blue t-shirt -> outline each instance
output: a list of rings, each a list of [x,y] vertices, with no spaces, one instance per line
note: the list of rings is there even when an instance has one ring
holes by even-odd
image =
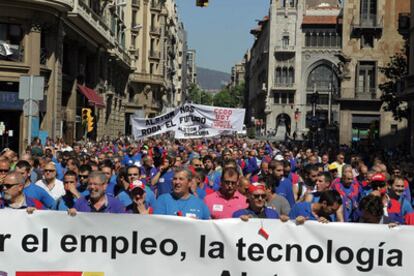
[[[190,194],[187,199],[176,199],[169,193],[162,195],[158,198],[154,207],[154,214],[180,216],[202,219],[206,220],[210,218],[210,213],[208,208],[202,200]]]
[[[115,187],[117,184],[117,177],[116,175],[112,175],[109,182],[107,186],[106,193],[111,196],[114,196],[114,191]]]
[[[251,215],[256,218],[259,216],[252,210],[248,208],[245,209],[242,209],[237,211],[233,213],[232,217],[234,218],[238,218],[242,216],[243,215]],[[277,219],[279,218],[279,214],[274,210],[270,208],[266,207],[265,206],[264,213],[267,219]]]
[[[42,203],[45,208],[52,209],[54,209],[56,203],[54,199],[42,188],[32,183],[31,183],[26,187],[23,189],[25,196],[36,199]]]
[[[132,165],[135,165],[136,162],[140,163],[141,161],[141,154],[138,154],[131,156],[127,155],[125,155],[121,163],[125,166],[128,167]]]
[[[279,185],[275,186],[275,193],[286,198],[288,201],[291,208],[295,203],[295,201],[293,193],[292,184],[291,180],[290,180],[287,178],[284,177],[280,180]]]
[[[115,198],[108,195],[104,195],[106,196],[106,204],[100,208],[101,209],[97,210],[94,208],[89,196],[79,198],[75,203],[74,207],[77,211],[82,212],[90,212],[111,213],[125,213],[125,208],[119,200]]]
[[[66,173],[67,169],[63,167],[61,163],[55,162],[56,166],[56,178],[59,180],[63,181],[64,175]]]
[[[157,183],[158,195],[159,196],[166,193],[170,193],[172,190],[172,182],[174,175],[174,171],[171,169],[170,169],[161,175]]]
[[[294,205],[289,214],[290,219],[295,219],[299,216],[303,216],[304,217],[308,220],[317,220],[313,214],[311,210],[311,203],[309,202],[299,202]]]

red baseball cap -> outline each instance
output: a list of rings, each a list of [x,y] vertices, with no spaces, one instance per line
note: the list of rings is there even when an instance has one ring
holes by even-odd
[[[372,176],[371,180],[372,182],[376,181],[374,182],[386,182],[386,176],[384,174],[378,173],[376,173]]]
[[[264,191],[266,191],[266,188],[264,184],[256,182],[256,183],[251,184],[248,189],[249,193],[252,193],[259,190]]]

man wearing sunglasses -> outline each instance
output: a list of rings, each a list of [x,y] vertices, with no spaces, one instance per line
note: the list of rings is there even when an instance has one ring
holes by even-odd
[[[65,191],[64,187],[63,182],[58,179],[57,178],[57,169],[55,163],[51,162],[50,162],[45,165],[43,172],[44,171],[43,179],[42,179],[35,183],[42,188],[49,193],[49,194],[54,200],[58,200],[61,196],[65,195]]]
[[[238,190],[239,184],[239,178],[240,174],[236,168],[232,167],[225,167],[222,173],[221,180],[220,189],[213,193],[206,196],[204,200],[210,211],[212,219],[232,218],[233,213],[238,210],[242,209],[247,208],[246,197],[241,194]]]
[[[233,213],[233,218],[240,218],[246,222],[249,218],[256,218],[283,219],[283,221],[289,220],[289,217],[285,215],[283,216],[279,216],[278,212],[272,209],[265,206],[267,197],[266,186],[260,183],[254,183],[249,186],[248,193],[248,207],[244,209],[239,210]]]
[[[16,172],[11,172],[6,175],[3,182],[0,186],[1,190],[3,193],[3,197],[0,201],[0,208],[21,209],[26,209],[28,213],[33,213],[34,210],[39,209],[44,209],[44,208],[41,202],[35,199],[26,196],[23,191],[24,191],[25,180],[23,176]]]
[[[87,189],[88,183],[88,179],[89,175],[92,171],[92,170],[91,166],[87,165],[81,165],[79,169],[78,180],[79,178],[79,183],[77,187],[77,188],[79,192],[82,196],[86,196],[89,195],[89,190]]]

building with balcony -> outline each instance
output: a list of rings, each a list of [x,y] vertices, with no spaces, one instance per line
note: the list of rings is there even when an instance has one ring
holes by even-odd
[[[394,1],[376,0],[348,0],[343,3],[343,34],[341,75],[342,73],[340,96],[338,100],[340,104],[340,142],[346,144],[354,142],[374,144],[382,141],[384,145],[391,146],[401,144],[404,140],[403,130],[408,126],[405,120],[400,122],[394,120],[392,114],[383,110],[383,105],[380,99],[381,93],[378,87],[382,83],[386,81],[385,76],[381,73],[380,68],[386,66],[390,59],[395,53],[404,51],[404,39],[398,31],[398,24],[399,14],[410,12],[410,1],[398,0]]]
[[[179,94],[183,92],[182,83],[183,76],[179,71],[182,66],[183,45],[186,44],[185,39],[184,28],[179,18],[175,1],[171,0],[141,0],[137,1],[127,2],[126,27],[126,47],[132,55],[132,62],[133,72],[130,76],[130,80],[128,88],[128,98],[126,102],[125,120],[129,123],[129,118],[134,114],[144,117],[153,117],[160,114],[166,108],[171,106],[180,102]],[[125,127],[126,133],[130,133],[131,129],[128,123]]]
[[[95,119],[94,132],[87,134],[91,138],[97,138],[106,135],[113,135],[123,128],[123,102],[130,65],[129,55],[124,51],[122,38],[124,25],[120,10],[98,0],[82,0],[30,1],[17,0],[13,1],[0,1],[0,119],[13,136],[8,138],[8,146],[21,152],[27,143],[27,120],[22,111],[22,101],[18,100],[19,79],[20,75],[41,75],[45,77],[44,98],[40,103],[39,114],[33,121],[32,136],[62,137],[69,143],[81,138],[86,134],[80,118],[82,106],[91,108]]]
[[[187,80],[187,87],[191,85],[192,84],[196,85],[197,83],[197,76],[196,57],[196,50],[192,49],[188,49],[186,52],[186,59],[187,66],[186,64]]]
[[[250,51],[250,59],[248,63],[247,77],[249,96],[249,102],[253,103],[248,114],[250,118],[255,118],[255,125],[264,123],[266,131],[275,132],[279,138],[284,139],[285,134],[277,134],[283,132],[291,136],[302,137],[302,133],[306,135],[315,119],[319,128],[323,128],[329,124],[339,120],[339,107],[336,100],[339,89],[339,72],[338,65],[341,60],[337,57],[341,49],[341,24],[339,17],[341,10],[338,0],[321,0],[291,1],[273,0],[270,5],[269,16],[260,22],[258,27],[250,32],[257,37]],[[319,96],[315,107],[310,100],[310,96],[317,91]]]

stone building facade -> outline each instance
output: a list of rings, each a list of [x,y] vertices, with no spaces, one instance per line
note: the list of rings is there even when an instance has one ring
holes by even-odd
[[[385,76],[380,72],[380,68],[385,66],[390,59],[395,53],[403,51],[404,47],[404,39],[398,31],[398,22],[399,14],[410,12],[410,2],[402,0],[389,1],[383,0],[349,0],[344,2],[343,11],[343,37],[344,77],[341,84],[340,109],[340,142],[348,144],[352,142],[376,143],[381,141],[384,145],[391,146],[403,143],[404,139],[403,130],[408,126],[405,120],[400,122],[394,120],[390,112],[384,112],[380,98],[381,92],[378,87],[382,83],[386,81]]]
[[[410,1],[360,0],[339,1],[335,0],[272,0],[267,19],[260,22],[258,28],[252,31],[256,39],[249,53],[247,76],[249,98],[248,119],[265,123],[266,132],[274,132],[278,138],[278,131],[282,130],[292,137],[309,138],[325,141],[339,138],[340,144],[352,144],[352,142],[370,143],[381,142],[390,146],[402,143],[407,122],[393,120],[392,114],[384,111],[380,96],[379,85],[386,80],[379,70],[389,62],[391,56],[403,49],[404,41],[398,30],[399,15],[409,12]],[[284,140],[285,135],[279,137]]]
[[[12,130],[13,136],[8,139],[8,147],[22,151],[27,142],[27,136],[28,122],[22,111],[22,102],[17,99],[20,75],[41,75],[45,77],[44,100],[40,102],[40,112],[34,125],[38,125],[43,134],[53,137],[62,137],[69,143],[81,138],[85,134],[80,118],[82,106],[91,108],[95,119],[95,129],[88,137],[96,138],[115,133],[123,128],[123,101],[130,68],[130,57],[124,50],[122,34],[125,28],[121,9],[115,4],[110,5],[108,1],[88,0],[25,1],[17,0],[13,1],[0,1],[0,95],[1,99],[0,110],[0,121],[4,122],[7,130]]]

